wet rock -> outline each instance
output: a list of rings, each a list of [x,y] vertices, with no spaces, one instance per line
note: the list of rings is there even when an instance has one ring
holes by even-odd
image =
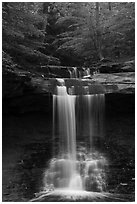
[[[90,175],[86,177],[85,182],[85,187],[87,191],[96,192],[101,192],[102,190],[101,185],[102,185],[99,180],[100,179],[97,179],[95,175],[91,174]]]
[[[23,113],[31,111],[47,111],[51,110],[52,106],[52,94],[55,93],[56,95],[56,85],[61,85],[65,84],[67,86],[67,90],[68,94],[73,94],[77,95],[86,94],[117,93],[128,94],[130,93],[135,94],[135,73],[133,72],[120,73],[106,74],[96,74],[92,76],[92,79],[64,79],[65,82],[61,83],[55,79],[46,79],[42,73],[33,73],[29,71],[22,70],[18,68],[14,68],[14,70],[4,69],[3,76],[3,113],[9,113],[7,112],[18,113]],[[134,66],[134,62],[125,62],[125,67],[130,65]],[[68,68],[62,68],[60,69],[68,72]],[[49,68],[54,70],[56,66]]]
[[[122,68],[120,69],[124,72],[135,72],[135,60],[131,60],[131,61],[124,62]]]
[[[118,63],[120,62],[109,62],[109,61],[101,63],[98,68],[100,73],[111,73],[126,72],[134,72],[135,70],[135,60],[130,60],[132,61],[122,62]]]
[[[112,63],[114,64],[110,63],[106,63],[101,65],[100,64],[99,68],[98,68],[100,73],[115,73],[120,72],[120,67],[122,66],[118,63]]]

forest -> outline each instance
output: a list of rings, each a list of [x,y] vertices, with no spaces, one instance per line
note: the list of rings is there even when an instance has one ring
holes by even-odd
[[[3,51],[3,66],[4,68],[8,67],[13,68],[16,66],[23,69],[33,69],[34,65],[38,67],[48,65],[82,66],[89,66],[105,59],[112,61],[122,61],[134,58],[135,50],[135,6],[134,2],[108,2],[104,3],[94,2],[47,2],[42,3],[32,2],[27,3],[25,2],[3,2],[2,9],[2,21],[3,25],[2,29],[3,45],[2,44]]]

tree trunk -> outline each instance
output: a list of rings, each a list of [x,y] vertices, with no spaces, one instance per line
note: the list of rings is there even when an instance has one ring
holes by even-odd
[[[109,11],[111,11],[112,7],[111,9],[111,2],[108,2]]]
[[[100,11],[98,10],[100,10],[99,3],[100,2],[96,2],[96,43],[97,53],[100,60],[102,60],[104,58],[102,54],[101,45],[101,34],[99,22]]]

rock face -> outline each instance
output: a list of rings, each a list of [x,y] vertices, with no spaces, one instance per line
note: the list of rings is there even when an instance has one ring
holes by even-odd
[[[74,78],[72,79],[68,78],[64,78],[64,82],[67,87],[68,93],[69,94],[88,94],[88,90],[90,94],[101,93],[110,93],[117,92],[130,93],[134,93],[135,87],[135,73],[133,72],[127,72],[125,73],[101,74],[96,74],[89,78],[91,79],[82,79]],[[3,73],[3,97],[6,98],[21,96],[25,94],[31,93],[36,94],[41,93],[46,94],[55,92],[56,85],[60,86],[61,84],[62,86],[61,80],[58,80],[54,78],[46,78],[41,74],[33,74],[30,72],[23,71],[15,69],[17,70],[13,71],[7,71]]]
[[[69,94],[75,95],[84,94],[82,95],[89,94],[110,93],[134,93],[135,91],[135,73],[127,72],[129,73],[125,73],[105,74],[97,74],[93,75],[91,79],[64,79],[64,82],[67,88],[68,95]],[[52,93],[56,94],[56,85],[61,86],[63,85],[60,81],[61,80],[51,79],[49,81],[49,85],[50,83],[52,88],[51,91]]]
[[[29,72],[27,72],[19,70],[14,71],[8,70],[10,71],[4,71],[3,74],[3,87],[2,85],[3,91],[3,113],[20,113],[36,111],[42,111],[46,112],[48,109],[51,110],[52,104],[52,99],[50,103],[51,94],[46,90],[41,88],[44,85],[41,83],[42,77],[37,76],[35,81],[38,82],[33,84],[33,79],[34,75]]]
[[[9,70],[4,70],[3,75],[3,79],[2,81],[3,85],[2,89],[3,87],[3,96],[4,98],[8,97],[9,98],[11,97],[23,95],[24,92],[26,88],[31,89],[30,82],[31,82],[31,78],[28,74],[21,72],[16,73],[15,71]]]
[[[133,60],[125,62],[122,63],[112,62],[110,62],[102,63],[98,68],[100,73],[111,73],[126,72],[134,72],[135,70],[135,61]]]
[[[115,62],[105,61],[92,65],[88,67],[77,67],[59,66],[59,65],[57,66],[49,65],[38,67],[33,68],[33,70],[35,70],[43,74],[44,77],[49,78],[87,78],[91,78],[91,76],[95,73],[108,73],[106,74],[129,72],[135,72],[135,61],[133,60],[129,61],[123,62]]]
[[[40,111],[45,111],[49,109],[51,110],[52,104],[52,94],[56,94],[56,86],[61,86],[65,84],[68,94],[76,95],[87,94],[100,94],[102,93],[107,94],[112,93],[135,94],[135,73],[133,72],[118,73],[108,74],[95,74],[86,79],[78,78],[66,78],[58,80],[55,78],[48,78],[44,77],[43,73],[34,73],[15,68],[17,69],[11,70],[4,70],[3,73],[3,112],[8,112],[9,110],[12,112],[18,112],[35,111],[33,110]],[[66,70],[65,67],[61,69]],[[71,69],[74,70],[74,68]]]
[[[114,92],[112,88],[112,94],[113,92],[120,93],[124,93],[126,94],[131,93],[135,93],[135,73],[133,72],[124,72],[126,73],[122,73],[106,74],[95,74],[97,75],[93,76],[93,80],[94,82],[98,82],[105,85],[105,83],[107,87],[109,84],[115,86],[113,85],[117,86],[117,90],[114,90]]]

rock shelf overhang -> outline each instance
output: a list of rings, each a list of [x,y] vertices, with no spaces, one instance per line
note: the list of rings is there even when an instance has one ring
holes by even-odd
[[[97,74],[93,75],[91,79],[76,79],[64,78],[64,80],[59,80],[56,78],[38,78],[32,77],[31,82],[33,86],[37,86],[39,89],[39,91],[45,91],[54,94],[56,94],[56,86],[61,86],[65,85],[67,88],[67,93],[71,95],[81,95],[81,94],[85,95],[89,94],[93,94],[118,93],[135,93],[135,73],[129,72],[130,73],[125,73],[105,74]]]

